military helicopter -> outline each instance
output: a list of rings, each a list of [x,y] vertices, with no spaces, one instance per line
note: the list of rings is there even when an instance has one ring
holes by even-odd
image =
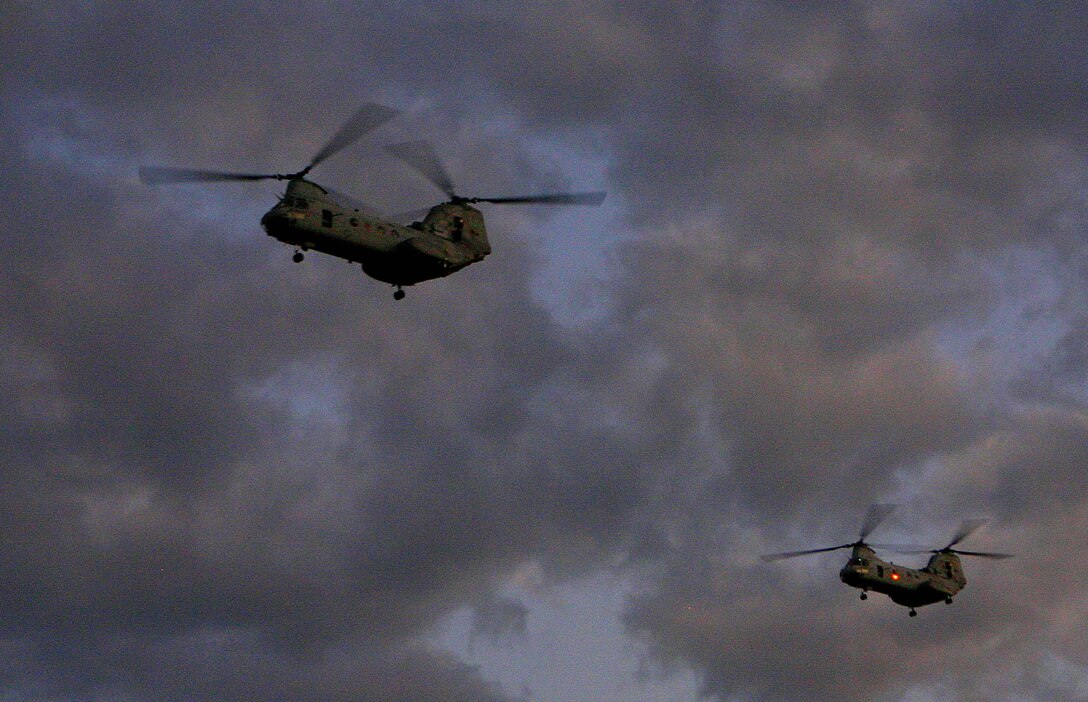
[[[383,218],[370,208],[305,178],[313,168],[397,115],[397,110],[369,102],[356,111],[301,171],[285,174],[258,174],[144,166],[138,170],[142,182],[153,185],[166,183],[277,180],[287,180],[286,190],[277,204],[260,219],[267,234],[295,248],[293,260],[300,264],[309,249],[359,263],[366,275],[395,286],[394,299],[404,299],[403,287],[445,276],[483,259],[491,252],[481,212],[471,205],[479,203],[524,204],[600,205],[606,194],[602,192],[558,193],[510,197],[464,197],[456,194],[453,183],[431,145],[427,141],[407,142],[386,147],[389,152],[417,170],[440,189],[449,200],[429,209],[422,220],[405,225]]]
[[[918,615],[915,608],[943,601],[951,605],[954,596],[967,586],[959,555],[998,559],[1010,558],[1009,554],[957,550],[953,548],[984,524],[987,520],[968,520],[963,522],[949,543],[943,547],[934,549],[880,544],[867,544],[864,539],[895,509],[894,505],[878,504],[870,507],[864,517],[858,541],[851,543],[823,548],[763,555],[762,560],[769,562],[806,555],[843,549],[852,549],[850,558],[838,574],[843,583],[862,590],[860,599],[865,600],[869,591],[885,594],[895,603],[909,608],[909,617]],[[885,548],[902,553],[933,553],[925,567],[918,569],[908,568],[880,559],[874,551],[874,547]]]

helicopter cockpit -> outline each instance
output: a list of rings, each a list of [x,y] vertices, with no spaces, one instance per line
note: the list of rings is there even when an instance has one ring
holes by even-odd
[[[309,208],[309,201],[305,198],[297,197],[293,197],[289,195],[285,195],[280,202],[286,207],[305,210]]]

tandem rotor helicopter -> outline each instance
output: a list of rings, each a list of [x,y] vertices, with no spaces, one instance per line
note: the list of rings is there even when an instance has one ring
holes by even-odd
[[[893,545],[867,544],[864,539],[895,509],[894,505],[878,504],[870,507],[863,520],[859,538],[856,542],[828,547],[764,555],[762,560],[769,562],[806,555],[843,549],[852,549],[850,558],[838,574],[843,583],[862,590],[860,599],[865,600],[869,591],[885,594],[895,603],[909,608],[909,617],[917,616],[915,608],[943,601],[951,605],[954,596],[964,588],[967,582],[961,566],[960,555],[997,559],[1010,558],[1010,554],[980,552],[959,550],[953,548],[984,524],[986,520],[965,520],[948,544],[941,548],[933,549]],[[896,552],[910,554],[929,553],[933,554],[922,569],[907,568],[881,559],[875,554],[874,547],[890,549]]]
[[[356,111],[301,171],[285,174],[259,174],[144,166],[138,170],[142,183],[153,185],[169,183],[276,180],[287,180],[286,190],[279,202],[260,219],[267,234],[295,248],[294,262],[302,262],[306,251],[313,250],[360,264],[366,275],[396,287],[393,298],[399,300],[405,296],[403,287],[446,276],[483,259],[491,252],[481,212],[471,205],[479,203],[512,204],[601,205],[605,192],[556,193],[510,197],[464,197],[456,194],[453,183],[429,141],[416,141],[386,146],[386,150],[419,172],[445,194],[448,200],[430,208],[423,219],[407,226],[385,219],[355,202],[306,178],[313,168],[399,114],[396,110],[369,102]]]

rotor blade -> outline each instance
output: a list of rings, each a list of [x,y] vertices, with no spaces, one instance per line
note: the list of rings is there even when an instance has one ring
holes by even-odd
[[[400,212],[386,217],[387,220],[397,223],[410,223],[416,221],[421,221],[433,208],[429,207],[408,211]]]
[[[1013,557],[1013,554],[1008,554],[988,552],[982,552],[966,551],[954,550],[951,552],[961,555],[980,557],[994,559],[1005,559]]]
[[[977,530],[982,526],[987,523],[988,519],[972,519],[963,521],[952,539],[944,548],[949,549],[959,543]]]
[[[897,505],[893,504],[884,504],[878,503],[870,506],[864,516],[860,533],[859,541],[863,541],[870,533],[896,509]]]
[[[141,167],[138,172],[141,182],[150,185],[155,185],[169,183],[192,182],[245,181],[252,181],[281,178],[274,174],[262,174],[238,173],[163,167]]]
[[[456,197],[452,180],[436,153],[432,144],[428,140],[411,141],[385,146],[386,150],[406,163],[426,178],[451,199]]]
[[[873,543],[875,544],[866,544],[874,549],[889,550],[897,553],[906,554],[911,554],[930,553],[935,552],[933,548],[916,545]]]
[[[317,165],[352,143],[368,132],[373,130],[399,114],[395,109],[374,103],[367,103],[354,113],[315,156],[305,170],[308,171]]]
[[[853,547],[855,544],[846,544],[837,546],[799,551],[787,552],[762,555],[761,559],[767,562],[772,562],[795,557],[824,552],[828,552]]]
[[[608,193],[598,191],[594,192],[560,193],[514,197],[492,198],[471,198],[470,202],[482,202],[502,204],[551,204],[600,206]]]
[[[354,209],[371,216],[379,217],[383,216],[380,210],[371,206],[367,203],[352,196],[331,188],[325,188],[326,192],[334,198],[338,204]]]

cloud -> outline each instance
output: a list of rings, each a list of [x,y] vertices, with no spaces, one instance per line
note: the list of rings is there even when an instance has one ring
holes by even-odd
[[[528,631],[527,624],[528,608],[517,599],[491,594],[474,607],[472,625],[473,634],[483,638],[496,646],[509,637],[524,637]]]
[[[509,699],[481,672],[421,643],[438,620],[473,607],[477,636],[533,638],[530,606],[496,593],[527,563],[539,564],[542,587],[617,568],[636,583],[623,622],[659,661],[697,671],[705,695],[722,699],[987,698],[1076,694],[1085,607],[1075,582],[1084,535],[1083,256],[1084,187],[1083,22],[1078,7],[739,4],[685,8],[653,2],[512,7],[477,3],[354,10],[265,6],[66,8],[18,3],[3,9],[4,115],[5,254],[0,285],[3,495],[0,499],[0,684],[8,698]],[[277,171],[303,165],[356,104],[375,99],[406,110],[400,121],[326,163],[314,177],[395,212],[438,196],[379,152],[384,139],[433,138],[464,192],[502,194],[560,187],[607,188],[620,206],[615,230],[581,232],[602,242],[602,316],[577,324],[561,324],[534,293],[533,276],[568,279],[540,256],[549,213],[494,208],[486,212],[496,252],[480,265],[413,289],[402,304],[343,262],[314,255],[299,267],[256,224],[278,191],[262,184],[149,190],[135,182],[136,166],[153,163]],[[973,547],[1016,552],[1015,561],[969,563],[970,586],[951,608],[929,607],[911,621],[884,599],[860,603],[834,580],[834,557],[776,567],[754,563],[758,553],[850,538],[866,505],[893,498],[906,503],[894,528],[942,539],[964,516],[994,516]],[[591,152],[608,181],[596,184],[563,154]],[[1043,302],[1016,295],[1024,279],[1049,292]]]

